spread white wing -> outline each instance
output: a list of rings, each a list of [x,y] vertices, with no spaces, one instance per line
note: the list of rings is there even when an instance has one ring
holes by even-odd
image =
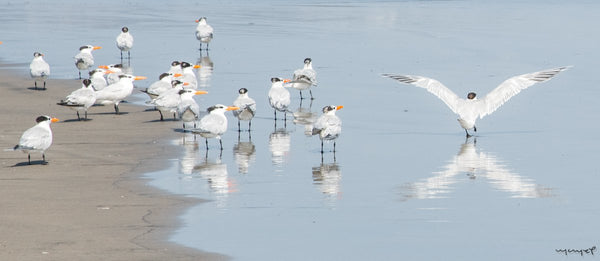
[[[481,105],[477,107],[482,111],[479,112],[480,118],[490,114],[496,110],[507,101],[521,91],[537,83],[548,81],[556,75],[561,72],[572,67],[573,66],[565,66],[567,67],[562,67],[535,72],[512,77],[505,81],[489,93],[482,99],[478,101]]]
[[[436,80],[420,76],[405,75],[387,74],[382,74],[382,76],[390,78],[406,84],[411,84],[419,87],[424,88],[429,92],[433,94],[443,101],[454,113],[458,114],[458,107],[463,99],[459,98],[456,94],[449,89],[438,81]]]

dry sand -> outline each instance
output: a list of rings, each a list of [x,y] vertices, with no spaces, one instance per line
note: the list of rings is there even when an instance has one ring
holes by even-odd
[[[141,174],[148,171],[158,170],[167,164],[165,155],[177,155],[177,148],[169,143],[180,134],[173,131],[180,123],[171,121],[157,122],[157,113],[146,111],[147,107],[121,103],[120,109],[123,115],[115,115],[112,106],[91,107],[89,115],[90,121],[79,122],[74,111],[55,104],[81,85],[80,80],[65,80],[49,79],[47,83],[48,91],[32,90],[33,82],[26,73],[0,68],[0,120],[1,124],[0,141],[0,260],[220,260],[228,258],[217,254],[205,253],[168,242],[168,234],[178,227],[178,215],[192,204],[198,204],[198,200],[175,196],[149,186]],[[40,165],[41,155],[37,152],[32,154],[33,165],[27,165],[27,154],[4,150],[16,145],[23,131],[35,124],[35,118],[40,115],[49,115],[62,120],[51,125],[54,136],[53,144],[46,153],[47,165]]]

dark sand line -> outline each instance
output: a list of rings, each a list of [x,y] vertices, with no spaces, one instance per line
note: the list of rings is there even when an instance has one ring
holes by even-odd
[[[226,256],[198,251],[168,241],[168,237],[180,224],[179,215],[200,200],[173,195],[148,185],[142,174],[165,168],[168,159],[180,152],[170,142],[181,134],[172,130],[180,124],[171,121],[161,122],[151,122],[158,117],[154,112],[145,111],[147,107],[121,103],[120,108],[124,115],[113,115],[113,106],[99,106],[91,108],[89,114],[90,121],[78,122],[74,111],[55,104],[81,85],[80,80],[48,79],[46,91],[32,90],[33,82],[26,71],[8,69],[0,67],[0,123],[0,207],[0,260],[227,260]],[[37,152],[32,154],[33,165],[27,165],[27,154],[11,151],[3,151],[16,145],[23,131],[35,124],[35,118],[40,115],[49,115],[62,120],[51,125],[54,135],[54,143],[45,154],[49,165],[40,165],[41,155]]]

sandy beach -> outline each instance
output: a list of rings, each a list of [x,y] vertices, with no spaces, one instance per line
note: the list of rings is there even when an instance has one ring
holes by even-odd
[[[0,260],[221,260],[227,258],[216,254],[204,253],[168,242],[168,234],[179,226],[177,216],[190,205],[200,203],[197,199],[185,198],[174,196],[147,185],[141,173],[159,169],[165,164],[170,155],[177,155],[176,148],[169,144],[169,139],[179,134],[173,131],[177,124],[171,121],[156,122],[156,112],[147,112],[145,107],[125,103],[120,106],[122,115],[115,115],[112,106],[91,107],[88,117],[92,120],[78,122],[75,112],[55,104],[82,84],[78,80],[48,79],[47,91],[32,90],[33,82],[25,72],[0,68],[0,101],[2,105],[0,141],[1,145],[0,192]],[[35,117],[47,114],[62,120],[51,125],[54,135],[54,143],[45,154],[49,164],[41,165],[41,154],[32,153],[32,165],[27,165],[27,154],[3,150],[14,147],[24,131],[35,124]]]

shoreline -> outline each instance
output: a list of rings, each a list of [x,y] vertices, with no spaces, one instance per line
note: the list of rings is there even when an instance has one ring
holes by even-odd
[[[23,70],[0,65],[0,101],[4,110],[0,117],[3,126],[0,132],[1,151],[0,190],[0,203],[3,207],[0,217],[0,260],[28,260],[46,258],[50,260],[225,260],[230,259],[223,255],[204,252],[168,241],[168,236],[182,224],[178,217],[188,208],[203,201],[173,194],[149,185],[145,173],[162,169],[170,158],[162,155],[178,155],[177,147],[170,143],[178,135],[172,130],[176,125],[171,121],[157,122],[155,113],[145,111],[146,107],[124,102],[119,106],[124,115],[115,115],[112,105],[91,107],[88,113],[89,121],[78,121],[75,111],[55,104],[81,85],[81,80],[48,79],[46,92],[31,89],[33,82]],[[24,131],[35,124],[35,118],[40,115],[50,115],[61,120],[51,125],[54,137],[53,144],[46,152],[47,165],[40,165],[41,156],[38,152],[31,155],[33,165],[27,165],[27,154],[13,151],[3,151],[14,146]]]

